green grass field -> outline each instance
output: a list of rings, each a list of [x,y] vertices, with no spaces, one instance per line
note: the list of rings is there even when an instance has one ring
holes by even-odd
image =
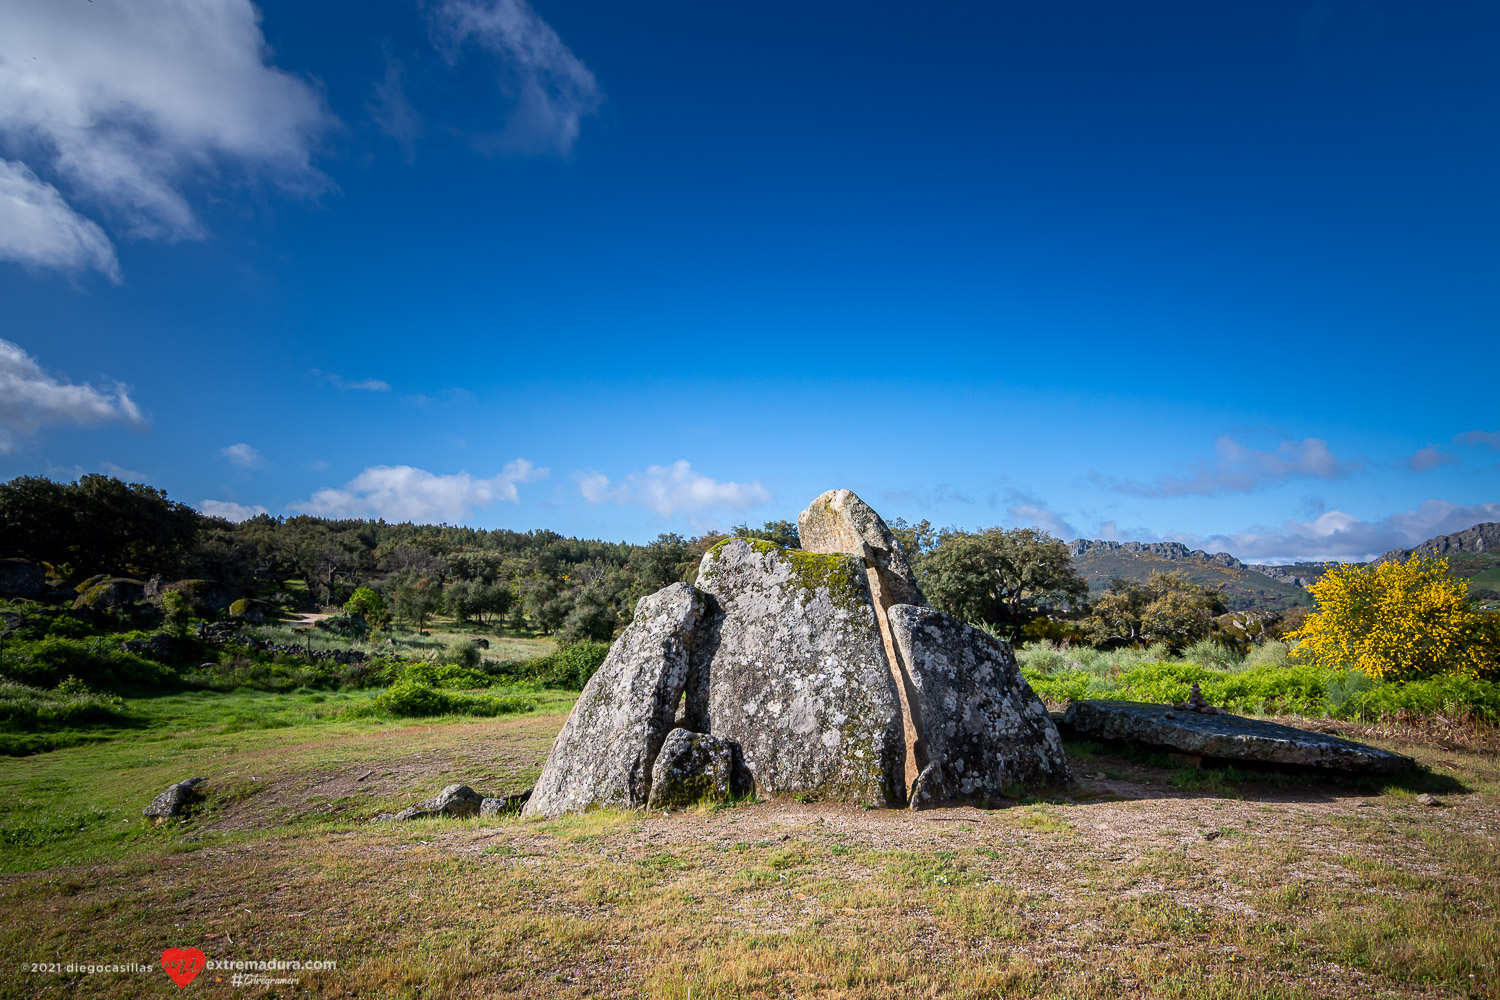
[[[1500,997],[1500,765],[1493,747],[1472,740],[1345,726],[1344,731],[1416,755],[1429,769],[1404,782],[1332,781],[1283,772],[1181,767],[1164,757],[1075,740],[1068,745],[1077,784],[1052,796],[991,810],[949,808],[913,813],[781,800],[669,814],[599,812],[554,823],[508,818],[370,825],[369,816],[425,798],[455,780],[492,795],[518,791],[532,783],[574,695],[543,692],[538,712],[494,719],[373,720],[338,715],[373,693],[221,694],[203,692],[132,702],[146,722],[98,743],[0,762],[0,959],[0,997],[142,997],[178,994],[156,963],[165,947],[200,947],[212,960],[336,960],[336,970],[291,974],[299,983],[240,988],[212,969],[184,990],[208,996],[451,997],[1169,997]],[[147,827],[139,810],[169,782],[205,775],[207,802],[188,823]],[[152,967],[149,973],[26,972],[30,963],[133,962]]]

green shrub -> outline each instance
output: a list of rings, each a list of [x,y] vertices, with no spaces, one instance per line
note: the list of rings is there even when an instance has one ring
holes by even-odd
[[[489,693],[459,692],[435,688],[409,680],[401,680],[375,698],[372,707],[375,711],[402,717],[428,717],[446,715],[491,716],[532,711],[537,707],[533,699],[514,695],[504,696]]]
[[[397,682],[406,681],[434,688],[463,689],[486,688],[501,682],[500,678],[475,669],[451,663],[427,661],[415,661],[402,665]]]
[[[610,648],[609,643],[586,640],[565,645],[550,654],[523,661],[512,661],[496,664],[494,669],[497,674],[508,679],[531,682],[547,687],[581,691],[607,656]]]
[[[448,663],[471,670],[478,670],[482,662],[482,652],[477,642],[472,639],[461,639],[450,644],[447,650]]]
[[[48,691],[8,681],[0,681],[0,730],[8,733],[49,731],[65,728],[123,722],[127,719],[122,698],[91,692],[75,678],[69,677],[58,690]]]
[[[1223,670],[1233,670],[1241,666],[1245,658],[1236,649],[1212,639],[1203,639],[1192,644],[1183,650],[1182,657],[1185,661],[1213,667]]]
[[[27,643],[6,643],[0,655],[0,676],[34,687],[53,688],[71,675],[98,690],[113,691],[131,687],[156,686],[173,679],[171,668],[141,656],[120,650],[118,635],[87,640],[50,637]]]

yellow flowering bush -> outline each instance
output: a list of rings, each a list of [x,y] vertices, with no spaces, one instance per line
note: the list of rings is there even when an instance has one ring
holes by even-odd
[[[1328,666],[1357,669],[1374,679],[1396,681],[1439,675],[1482,677],[1500,673],[1500,618],[1475,609],[1468,599],[1468,581],[1449,576],[1447,560],[1414,556],[1405,562],[1389,562],[1371,567],[1331,565],[1322,579],[1309,588],[1317,607],[1300,628],[1286,637],[1298,643],[1294,656]]]

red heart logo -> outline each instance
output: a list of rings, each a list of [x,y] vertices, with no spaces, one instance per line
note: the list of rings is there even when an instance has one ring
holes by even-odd
[[[162,953],[161,964],[167,973],[179,987],[185,987],[205,968],[206,958],[204,952],[197,948],[180,949],[176,948],[168,948]]]

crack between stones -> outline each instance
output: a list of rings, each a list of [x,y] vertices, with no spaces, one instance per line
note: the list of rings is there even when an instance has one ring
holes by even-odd
[[[892,601],[886,592],[875,564],[874,552],[866,545],[863,559],[865,572],[889,669],[897,693],[901,715],[903,752],[901,762],[901,771],[897,784],[899,799],[894,805],[904,808],[912,791],[912,787],[925,763],[925,749],[921,744],[919,723],[913,707],[916,701],[911,683],[909,669],[901,657],[887,617],[887,608]]]

